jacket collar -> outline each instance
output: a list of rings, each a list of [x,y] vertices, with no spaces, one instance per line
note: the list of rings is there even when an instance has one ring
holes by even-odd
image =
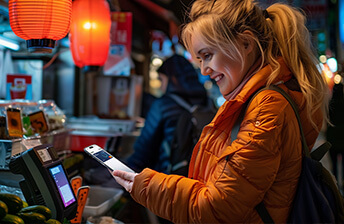
[[[250,96],[256,92],[259,89],[267,85],[267,81],[272,72],[271,66],[270,64],[265,66],[253,76],[252,77],[247,83],[242,90],[237,96],[237,100],[246,102]],[[274,83],[283,82],[283,83],[291,79],[292,75],[289,69],[286,64],[282,58],[280,58],[277,60],[280,65],[280,69],[278,77],[272,82]]]
[[[250,97],[254,93],[261,88],[267,85],[267,81],[272,72],[272,68],[271,68],[270,64],[266,65],[249,79],[238,94],[236,95],[234,99],[225,102],[219,109],[218,115],[220,113],[222,118],[221,120],[228,116],[230,116],[239,111]],[[280,58],[277,60],[280,65],[280,69],[278,77],[272,83],[282,82],[284,83],[292,78],[292,75],[286,64],[282,58]]]

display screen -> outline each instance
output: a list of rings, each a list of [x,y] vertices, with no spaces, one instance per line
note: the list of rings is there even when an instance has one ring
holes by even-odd
[[[105,162],[110,159],[114,157],[112,156],[107,153],[103,151],[100,151],[94,154],[94,155],[103,162]]]
[[[61,198],[65,207],[67,207],[71,204],[76,201],[76,200],[73,193],[63,168],[62,165],[59,165],[48,169],[50,172],[55,182],[59,192]]]

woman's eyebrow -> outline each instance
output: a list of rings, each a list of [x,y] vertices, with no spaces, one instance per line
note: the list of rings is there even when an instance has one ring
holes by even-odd
[[[205,48],[200,49],[197,53],[199,55],[203,53],[201,52],[208,50]]]

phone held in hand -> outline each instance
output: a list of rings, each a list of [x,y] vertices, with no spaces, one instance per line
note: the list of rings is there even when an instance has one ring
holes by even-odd
[[[103,165],[112,171],[117,170],[121,170],[123,171],[135,173],[134,171],[124,164],[119,160],[102,148],[100,146],[93,144],[83,149],[89,155],[95,159]]]

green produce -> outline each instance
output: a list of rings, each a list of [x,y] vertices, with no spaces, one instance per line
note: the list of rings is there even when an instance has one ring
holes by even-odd
[[[8,208],[6,204],[2,201],[0,201],[0,220],[4,217],[5,217],[8,212]]]
[[[0,223],[3,224],[25,224],[23,220],[23,219],[18,216],[10,214],[7,214],[5,217],[0,220]]]
[[[17,215],[25,221],[23,222],[30,224],[28,223],[37,224],[44,224],[46,220],[45,216],[39,213],[31,212],[24,212],[26,213],[19,212]]]
[[[46,220],[50,219],[52,217],[52,213],[50,209],[45,206],[41,205],[31,205],[33,206],[29,206],[21,209],[20,211],[21,213],[25,213],[30,212],[39,213],[43,215],[44,215]]]
[[[23,202],[20,197],[14,194],[8,193],[0,193],[0,200],[2,201],[7,205],[8,209],[8,213],[11,214],[15,214],[20,211],[23,207]]]
[[[46,221],[46,224],[61,224],[61,222],[57,220],[53,219],[50,219]]]
[[[23,201],[23,208],[24,208],[29,206],[27,202],[25,201]]]

